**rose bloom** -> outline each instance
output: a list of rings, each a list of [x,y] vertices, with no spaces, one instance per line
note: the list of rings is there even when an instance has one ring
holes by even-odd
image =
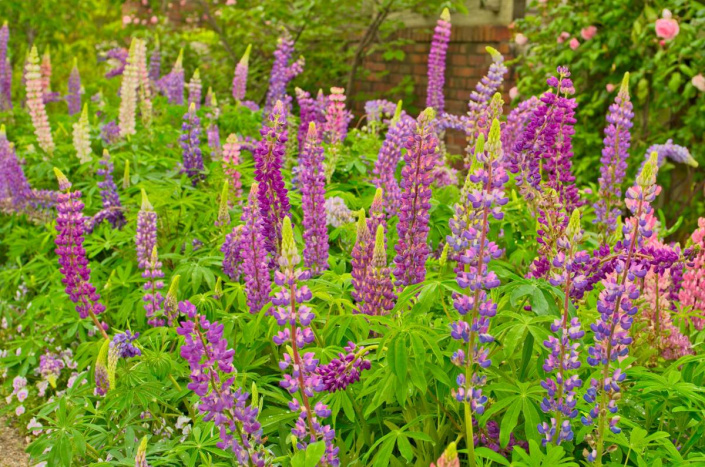
[[[586,41],[591,39],[596,35],[597,29],[594,25],[591,25],[581,30],[581,37]]]
[[[567,39],[571,36],[570,35],[568,32],[564,31],[557,37],[557,43],[563,43]]]
[[[705,92],[705,77],[700,73],[692,78],[691,80],[691,84],[700,91]]]
[[[132,20],[132,19],[129,15],[125,15],[122,20],[123,24],[126,25],[130,24]]]
[[[657,20],[656,19],[655,27],[657,36],[666,40],[670,40],[674,38],[678,35],[679,31],[679,25],[677,21],[673,19],[669,18],[662,18]]]
[[[580,45],[580,43],[576,38],[572,38],[569,43],[569,45],[572,50],[576,50]]]
[[[519,93],[518,88],[515,86],[511,88],[508,93],[509,96],[512,100],[518,97]]]
[[[515,43],[520,46],[522,46],[528,43],[528,39],[524,34],[520,33],[518,33],[515,37]]]
[[[610,93],[614,91],[615,87],[615,85],[611,83],[608,83],[606,86],[606,91]]]

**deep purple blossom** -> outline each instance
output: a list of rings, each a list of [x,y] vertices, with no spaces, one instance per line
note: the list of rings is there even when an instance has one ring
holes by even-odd
[[[327,365],[321,365],[317,368],[317,372],[323,379],[322,383],[326,391],[333,392],[340,390],[344,390],[350,385],[359,381],[361,372],[371,368],[371,362],[363,357],[368,353],[364,347],[358,347],[352,342],[348,342],[348,345],[344,349],[345,352],[338,353],[338,358],[333,359]]]
[[[0,209],[7,212],[22,212],[33,197],[31,186],[27,180],[13,145],[8,141],[4,125],[0,129]]]
[[[536,96],[532,97],[522,102],[509,113],[506,122],[502,122],[502,144],[510,157],[512,150],[521,136],[530,120],[536,107],[541,103]],[[505,163],[507,166],[510,158],[506,156]]]
[[[146,268],[153,250],[156,246],[157,236],[157,215],[147,197],[146,192],[142,189],[142,201],[141,208],[138,214],[135,240],[137,260],[140,269]]]
[[[297,135],[299,146],[299,150],[303,149],[309,129],[310,123],[321,124],[325,121],[325,115],[320,110],[315,101],[308,92],[304,91],[297,87],[295,91],[300,110],[300,121]]]
[[[444,87],[445,77],[446,55],[451,32],[450,13],[446,7],[437,22],[434,33],[428,58],[428,82],[427,89],[426,106],[434,109],[438,114],[442,114],[444,110]]]
[[[220,251],[224,254],[223,263],[223,272],[229,277],[231,281],[238,281],[240,277],[242,264],[243,231],[244,227],[242,224],[237,226],[233,227],[232,231],[226,235],[225,241],[221,247]]]
[[[205,170],[200,145],[200,138],[201,128],[200,119],[196,113],[195,104],[191,103],[188,111],[183,118],[182,133],[180,137],[180,142],[183,152],[182,172],[190,177],[194,186],[200,181],[205,178],[204,171]]]

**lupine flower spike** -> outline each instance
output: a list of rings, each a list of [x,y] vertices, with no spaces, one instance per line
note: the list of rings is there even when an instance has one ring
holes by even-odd
[[[361,312],[368,315],[379,315],[386,314],[393,309],[397,298],[393,286],[390,269],[387,265],[387,255],[385,245],[386,242],[384,228],[382,225],[377,225],[374,246],[371,261],[367,269],[367,277],[362,292],[363,303],[361,307]]]
[[[197,68],[188,84],[188,102],[189,106],[194,105],[196,109],[199,109],[201,104],[202,90],[202,84],[199,71]]]
[[[291,411],[300,413],[292,432],[298,449],[304,450],[308,444],[321,440],[325,441],[326,449],[320,465],[339,466],[338,448],[334,446],[335,433],[330,425],[323,425],[319,419],[330,417],[331,411],[321,400],[313,404],[316,393],[325,390],[324,378],[318,374],[319,363],[313,352],[301,353],[304,346],[313,342],[314,336],[310,324],[315,316],[311,308],[304,304],[312,298],[312,293],[306,285],[300,283],[310,278],[310,272],[296,269],[301,260],[294,239],[290,218],[285,216],[282,226],[282,243],[281,254],[278,260],[279,268],[275,273],[275,282],[280,288],[271,300],[274,309],[272,313],[278,324],[283,328],[273,339],[276,345],[285,346],[279,366],[284,371],[291,369],[291,374],[286,373],[279,384],[293,396],[289,406]]]
[[[80,76],[77,64],[77,59],[74,57],[74,64],[69,76],[68,85],[68,92],[65,98],[68,106],[68,111],[69,115],[73,115],[81,111],[81,96],[82,92]],[[0,61],[3,59],[0,56]]]
[[[303,221],[303,236],[305,245],[303,253],[305,267],[310,268],[315,275],[328,268],[328,233],[326,224],[325,201],[325,178],[323,164],[323,149],[320,143],[315,123],[310,121],[309,128],[300,157],[300,168]]]
[[[218,212],[217,218],[215,222],[215,227],[227,226],[230,222],[229,203],[228,199],[230,191],[229,190],[229,184],[227,180],[225,180],[222,188]]]
[[[427,89],[426,106],[434,109],[438,115],[442,114],[444,110],[444,90],[446,59],[446,53],[450,39],[451,27],[449,10],[446,7],[442,12],[435,28],[434,34],[428,59],[428,82]]]
[[[5,21],[0,29],[0,110],[8,110],[12,109],[11,91],[12,73],[12,69],[7,54],[9,38],[9,30],[7,21]]]
[[[135,467],[151,467],[149,463],[147,462],[146,457],[148,442],[148,437],[144,436],[141,441],[136,454],[135,459]]]
[[[268,301],[271,288],[271,280],[269,271],[266,246],[263,234],[264,227],[259,206],[259,195],[260,185],[256,182],[252,184],[247,204],[243,208],[243,218],[244,224],[241,235],[242,240],[242,269],[245,280],[245,290],[250,311],[253,314],[259,312]]]
[[[365,212],[362,208],[358,213],[357,232],[357,237],[351,253],[352,273],[351,271],[353,290],[351,295],[360,305],[360,309],[362,309],[362,304],[367,288],[367,281],[369,277],[368,271],[372,258],[374,245],[372,239],[365,216]]]
[[[71,191],[71,184],[64,174],[58,169],[54,168],[61,193],[58,196],[56,228],[58,234],[55,241],[57,247],[55,251],[59,258],[60,271],[64,277],[62,282],[71,301],[76,304],[76,310],[81,318],[86,318],[90,316],[97,328],[102,332],[104,337],[108,337],[102,325],[96,317],[105,310],[105,306],[100,302],[100,296],[90,281],[90,270],[85,250],[83,246],[86,220],[83,213],[84,205],[81,200],[81,191]]]
[[[382,226],[386,235],[387,230],[387,226],[384,202],[384,193],[382,188],[377,188],[376,192],[370,207],[368,225],[370,232],[376,232],[378,226]]]
[[[264,110],[264,115],[266,119],[274,108],[277,102],[281,101],[284,108],[288,112],[290,108],[291,97],[286,94],[286,87],[291,80],[303,71],[305,60],[301,57],[292,63],[290,63],[294,50],[294,42],[286,31],[279,39],[274,55],[275,59],[271,72]]]
[[[157,215],[150,202],[144,189],[142,189],[142,201],[141,208],[137,217],[137,222],[135,242],[138,265],[141,270],[146,268],[152,252],[156,245],[157,237]]]
[[[98,186],[101,191],[102,209],[96,217],[100,216],[99,222],[104,218],[108,220],[113,228],[121,229],[126,223],[122,205],[119,196],[113,177],[114,166],[110,158],[109,152],[106,148],[103,153],[103,157],[99,163],[101,167],[97,172],[98,175],[103,177],[103,181],[98,182]]]
[[[120,92],[121,101],[119,111],[119,120],[120,136],[124,137],[136,134],[135,123],[135,119],[137,103],[137,91],[139,84],[139,79],[136,53],[137,39],[133,39],[131,45],[124,72]]]
[[[45,108],[44,97],[44,92],[38,54],[36,46],[33,46],[30,52],[26,68],[26,79],[27,105],[39,144],[42,150],[51,156],[55,148],[48,119]]]
[[[180,142],[183,152],[183,161],[181,171],[190,177],[193,185],[196,186],[198,182],[205,178],[204,173],[205,168],[200,147],[200,136],[201,130],[200,119],[196,113],[195,103],[191,103],[188,111],[183,118],[182,133],[180,137]]]
[[[242,197],[242,186],[241,175],[239,170],[240,160],[240,144],[237,135],[233,134],[230,134],[227,139],[225,144],[223,147],[223,155],[222,160],[223,170],[229,178],[229,185],[231,192],[231,200],[237,199],[239,204]]]
[[[245,99],[248,73],[248,65],[250,53],[251,53],[252,45],[250,44],[236,66],[232,83],[232,94],[234,99],[239,102]]]
[[[92,153],[90,139],[90,128],[88,118],[88,113],[87,104],[84,104],[83,110],[78,122],[73,124],[73,142],[79,161],[83,164],[91,161],[91,155]]]
[[[693,261],[692,265],[689,265],[683,275],[683,279],[680,291],[678,293],[678,298],[684,307],[688,307],[697,315],[693,319],[693,324],[696,329],[701,330],[705,327],[705,216],[698,219],[698,227],[691,236],[693,247],[700,247]]]

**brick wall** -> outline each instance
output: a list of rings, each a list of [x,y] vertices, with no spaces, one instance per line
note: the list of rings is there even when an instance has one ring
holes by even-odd
[[[433,33],[431,28],[424,27],[401,30],[398,37],[412,42],[401,47],[406,57],[401,61],[395,60],[385,61],[380,53],[374,53],[367,57],[363,63],[364,70],[353,86],[353,109],[357,115],[363,113],[364,102],[371,98],[385,98],[392,101],[405,98],[404,107],[415,113],[425,107],[427,81],[427,60]],[[466,113],[470,93],[478,82],[486,73],[492,58],[485,50],[486,46],[494,47],[508,59],[510,58],[510,30],[504,25],[453,26],[446,59],[445,108],[447,112],[458,115]],[[459,153],[464,147],[464,137],[460,132],[449,131],[447,135],[447,143],[449,151]],[[400,85],[410,79],[413,84],[413,101],[408,103],[408,96],[400,89]],[[501,89],[505,102],[509,102],[507,92],[513,85],[510,72]]]

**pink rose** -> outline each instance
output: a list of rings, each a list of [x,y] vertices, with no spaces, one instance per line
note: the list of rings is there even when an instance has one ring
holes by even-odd
[[[591,39],[596,35],[597,29],[595,26],[591,25],[581,30],[581,37],[586,41]]]
[[[705,92],[705,78],[702,74],[698,74],[691,79],[691,84],[701,92]]]
[[[607,92],[611,93],[612,92],[615,90],[615,85],[611,83],[608,83],[606,86],[606,88]]]
[[[524,34],[520,33],[518,33],[515,37],[515,43],[520,46],[522,46],[528,43],[528,39]]]
[[[132,19],[129,15],[125,15],[122,20],[123,24],[126,25],[130,24],[132,20]]]
[[[572,50],[576,50],[580,45],[580,43],[576,38],[572,38],[569,43],[569,45]]]
[[[153,16],[150,18],[150,22],[153,24],[157,24],[158,20],[157,16]]]
[[[236,0],[227,0],[225,4],[227,6],[231,6],[236,4]]]
[[[564,31],[559,35],[557,39],[557,43],[563,43],[567,39],[571,36],[570,35],[568,32]]]
[[[674,38],[678,35],[679,31],[679,25],[677,21],[673,19],[669,18],[662,18],[657,20],[656,19],[655,27],[657,36],[666,40],[670,40]]]
[[[519,93],[518,88],[515,86],[509,90],[508,94],[510,98],[511,99],[513,100],[518,97]]]

